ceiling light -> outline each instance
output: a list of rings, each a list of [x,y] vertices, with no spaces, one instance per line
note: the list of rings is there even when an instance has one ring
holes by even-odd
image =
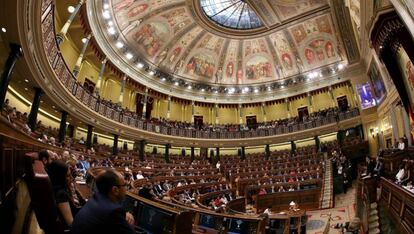
[[[113,21],[108,21],[108,26],[113,26],[114,25]]]
[[[280,88],[282,88],[282,89],[286,87],[283,85],[281,85]]]
[[[178,86],[179,84],[179,82],[177,80],[174,84],[176,85],[174,86]]]
[[[383,49],[383,46],[382,45],[378,48]]]
[[[27,83],[29,83],[29,80],[27,79],[23,80]]]
[[[87,38],[83,38],[81,39],[82,43],[86,43],[88,39]]]
[[[228,93],[231,94],[233,94],[235,92],[235,88],[233,87],[229,89],[228,88]]]
[[[255,88],[254,91],[256,93],[260,92],[259,91],[259,89]]]
[[[218,90],[215,90],[214,93],[217,94],[218,92]]]
[[[155,73],[152,69],[150,72],[149,70],[149,75],[153,76]]]
[[[25,91],[29,91],[28,90],[27,86],[26,88],[24,88]]]
[[[104,5],[103,3],[103,9],[108,9],[109,8],[109,4],[105,3]]]
[[[113,27],[109,27],[108,29],[108,33],[112,35],[116,33],[115,28]]]
[[[109,19],[110,17],[110,15],[109,10],[108,12],[107,10],[103,12],[103,16],[105,19]]]
[[[117,49],[118,48],[121,48],[125,45],[121,42],[119,40],[116,44]]]
[[[338,70],[342,70],[344,67],[344,65],[342,64],[338,64]]]
[[[268,91],[271,91],[272,90],[271,86],[269,86],[267,87]]]
[[[129,60],[133,58],[133,55],[131,53],[127,53],[126,56],[127,59]]]
[[[203,88],[202,87],[201,92],[205,92],[205,89]]]
[[[140,69],[144,67],[144,64],[142,63],[138,63],[137,66],[139,69]]]
[[[69,13],[73,13],[75,11],[75,7],[71,6],[70,5],[67,9]]]
[[[1,30],[4,34],[5,33],[7,32],[6,28],[2,27]]]
[[[242,90],[245,92],[249,92],[250,90],[250,88],[248,87],[246,87]]]
[[[163,76],[161,80],[164,81],[167,79],[164,77]]]
[[[186,88],[191,89],[192,89],[192,86],[190,85]]]
[[[53,104],[52,108],[55,109],[55,106]]]

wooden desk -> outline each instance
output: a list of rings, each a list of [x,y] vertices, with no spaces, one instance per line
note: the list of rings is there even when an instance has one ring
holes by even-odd
[[[391,181],[381,177],[380,185],[381,189],[380,207],[386,209],[384,214],[380,211],[381,222],[382,224],[390,222],[394,225],[389,225],[388,228],[395,226],[397,230],[394,230],[394,232],[405,233],[409,234],[414,233],[414,194],[411,192],[397,185]]]
[[[293,201],[298,204],[301,209],[318,209],[320,204],[320,198],[321,188],[316,188],[314,189],[310,189],[297,191],[287,192],[274,193],[262,195],[258,195],[254,197],[254,205],[258,213],[263,212],[268,206],[272,206],[272,211],[281,212],[279,211],[285,210],[289,208],[289,202]]]

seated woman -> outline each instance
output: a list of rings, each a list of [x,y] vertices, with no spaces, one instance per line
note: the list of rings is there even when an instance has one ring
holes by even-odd
[[[71,173],[67,164],[60,160],[54,160],[48,167],[48,174],[50,178],[54,192],[54,195],[59,213],[59,217],[61,221],[66,227],[70,227],[73,221],[73,217],[77,210],[78,210],[71,195],[70,185],[71,179]]]
[[[411,178],[410,172],[408,164],[403,165],[402,163],[400,167],[400,168],[395,178],[396,178],[396,183],[399,184],[403,184]]]

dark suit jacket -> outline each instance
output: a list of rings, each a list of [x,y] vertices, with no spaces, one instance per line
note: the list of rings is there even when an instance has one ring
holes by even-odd
[[[107,196],[103,195],[98,192],[96,192],[91,199],[87,201],[83,208],[78,212],[74,219],[71,231],[72,234],[85,234],[92,233],[107,234],[111,233],[122,234],[132,234],[136,232],[133,229],[126,221],[125,217],[126,213],[120,204],[112,202]]]

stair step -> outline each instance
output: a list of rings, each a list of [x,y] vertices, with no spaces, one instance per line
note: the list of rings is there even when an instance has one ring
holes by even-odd
[[[380,233],[380,229],[378,228],[374,228],[376,229],[372,229],[368,231],[368,234],[379,234]]]
[[[377,203],[375,202],[373,203],[371,203],[370,208],[375,209],[377,208]]]
[[[377,215],[373,216],[375,215],[371,216],[368,218],[368,222],[371,223],[378,222],[379,217]]]
[[[369,223],[368,228],[369,230],[377,228],[379,228],[379,222],[377,221],[373,223]]]
[[[377,216],[378,215],[378,211],[375,209],[371,210],[370,210],[369,214],[370,218],[372,216]]]

